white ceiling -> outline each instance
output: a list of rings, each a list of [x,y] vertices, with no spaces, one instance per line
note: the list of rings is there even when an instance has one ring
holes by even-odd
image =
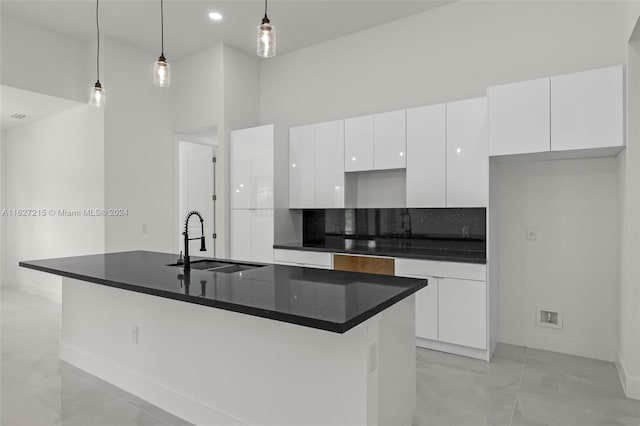
[[[14,127],[32,122],[50,115],[82,105],[78,102],[19,89],[2,85],[0,85],[0,130],[4,130]],[[10,118],[14,114],[23,114],[27,117],[20,119]]]
[[[277,31],[277,45],[279,54],[298,49],[448,4],[453,1],[417,0],[412,1],[398,0],[271,0],[269,4],[269,16]],[[165,54],[171,62],[222,42],[226,43],[250,54],[255,54],[256,42],[256,28],[263,15],[264,5],[263,1],[247,0],[221,1],[165,0]],[[3,15],[12,15],[50,30],[87,41],[95,39],[95,0],[1,0],[0,10]],[[159,0],[100,0],[102,34],[145,50],[159,54],[160,44],[160,29]],[[221,22],[213,22],[207,17],[210,11],[220,11],[224,17]]]

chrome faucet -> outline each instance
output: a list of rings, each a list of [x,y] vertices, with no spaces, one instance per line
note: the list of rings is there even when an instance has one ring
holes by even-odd
[[[190,270],[189,240],[201,239],[201,246],[200,251],[206,251],[204,232],[204,221],[202,216],[199,212],[194,210],[188,213],[185,220],[185,229],[183,233],[184,239],[184,258],[183,262],[185,271]],[[188,233],[188,225],[190,219],[193,215],[197,215],[199,217],[201,225],[201,237],[189,238]]]

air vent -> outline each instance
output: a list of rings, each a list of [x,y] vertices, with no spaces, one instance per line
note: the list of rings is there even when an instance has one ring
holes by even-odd
[[[15,113],[11,115],[10,118],[15,119],[16,119],[20,120],[25,118],[28,117],[27,115],[19,113]]]

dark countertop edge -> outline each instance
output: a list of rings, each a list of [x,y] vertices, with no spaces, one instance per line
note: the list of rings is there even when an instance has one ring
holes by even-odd
[[[272,248],[277,249],[305,251],[325,252],[345,254],[353,254],[388,257],[401,258],[405,258],[421,260],[429,260],[450,262],[459,263],[486,264],[486,257],[480,257],[476,258],[470,257],[465,257],[446,255],[438,255],[402,254],[394,253],[383,249],[379,252],[373,252],[369,250],[365,250],[351,249],[351,250],[328,247],[327,248],[321,247],[298,246],[291,244],[274,244]]]
[[[343,334],[353,328],[428,285],[428,280],[424,278],[425,284],[419,287],[408,289],[373,308],[343,323],[337,323],[289,314],[279,313],[265,309],[255,308],[234,304],[158,290],[145,287],[87,276],[31,264],[27,261],[20,261],[18,266],[30,269],[87,282],[139,293],[210,307],[263,318],[340,334]]]

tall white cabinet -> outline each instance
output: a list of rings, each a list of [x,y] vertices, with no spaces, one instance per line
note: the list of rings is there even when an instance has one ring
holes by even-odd
[[[273,263],[274,223],[273,219],[274,197],[274,129],[272,124],[248,129],[238,130],[231,132],[230,160],[231,194],[231,244],[230,258],[237,260]]]

